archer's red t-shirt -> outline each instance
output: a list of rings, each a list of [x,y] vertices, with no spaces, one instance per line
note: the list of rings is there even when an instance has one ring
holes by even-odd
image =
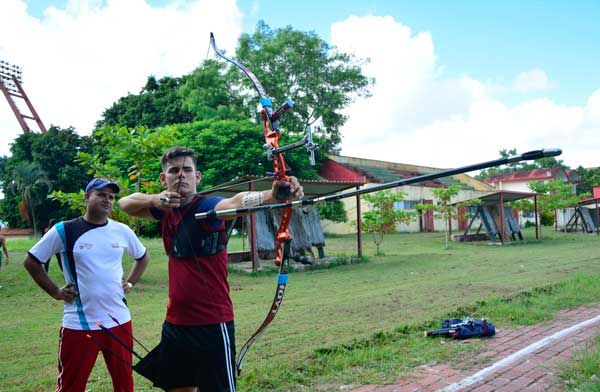
[[[192,202],[180,208],[166,211],[156,209],[152,209],[152,214],[162,222],[162,233],[165,250],[169,258],[169,301],[167,307],[166,321],[176,325],[206,325],[232,321],[234,317],[227,278],[227,250],[225,249],[216,254],[209,256],[196,256],[189,258],[180,258],[172,256],[173,240],[179,229],[179,223],[186,214],[210,211],[223,198],[217,197],[210,197],[206,198],[198,197]],[[224,221],[214,219],[210,221],[197,221],[201,230],[207,232],[224,231]],[[188,239],[194,242],[194,237]]]

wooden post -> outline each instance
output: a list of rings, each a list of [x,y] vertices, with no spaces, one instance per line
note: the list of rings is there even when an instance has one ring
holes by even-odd
[[[499,201],[500,215],[499,213],[500,219],[500,238],[501,244],[504,244],[504,238],[505,240],[504,231],[504,213],[503,194],[501,190],[500,193],[500,197]]]
[[[596,235],[600,235],[600,220],[597,219],[600,219],[600,218],[598,215],[598,199],[595,200],[596,204]]]
[[[537,199],[537,195],[534,195],[534,215],[536,231],[536,240],[539,240],[539,236],[538,217],[538,210]]]
[[[357,223],[357,245],[358,257],[362,257],[362,235],[361,214],[361,208],[360,195],[357,195],[356,198]],[[356,186],[357,191],[359,188],[360,190],[360,186]]]

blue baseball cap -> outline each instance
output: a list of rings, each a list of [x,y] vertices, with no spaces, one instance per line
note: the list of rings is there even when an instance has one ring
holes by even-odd
[[[120,188],[117,182],[111,179],[103,178],[93,178],[87,185],[85,189],[85,193],[89,193],[92,190],[97,190],[101,189],[105,187],[109,187],[113,190],[115,194],[120,192]]]

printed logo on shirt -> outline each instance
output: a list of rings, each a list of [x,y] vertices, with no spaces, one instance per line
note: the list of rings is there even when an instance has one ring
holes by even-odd
[[[111,244],[112,248],[125,248],[125,250],[128,246],[128,245],[124,243],[120,243],[116,242]]]
[[[88,250],[93,248],[93,244],[89,243],[84,243],[80,245],[79,244],[79,248],[80,250],[84,249]]]

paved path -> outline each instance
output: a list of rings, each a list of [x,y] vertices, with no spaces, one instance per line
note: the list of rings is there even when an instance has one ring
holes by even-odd
[[[560,363],[571,360],[575,350],[600,332],[600,303],[589,306],[559,312],[554,320],[548,325],[529,326],[512,329],[496,329],[496,336],[486,342],[486,351],[474,357],[472,365],[467,365],[468,369],[455,367],[450,364],[438,364],[431,366],[422,366],[416,369],[413,378],[398,381],[395,385],[365,385],[350,392],[426,392],[430,391],[461,392],[473,391],[480,392],[549,391],[561,391],[556,374]]]

